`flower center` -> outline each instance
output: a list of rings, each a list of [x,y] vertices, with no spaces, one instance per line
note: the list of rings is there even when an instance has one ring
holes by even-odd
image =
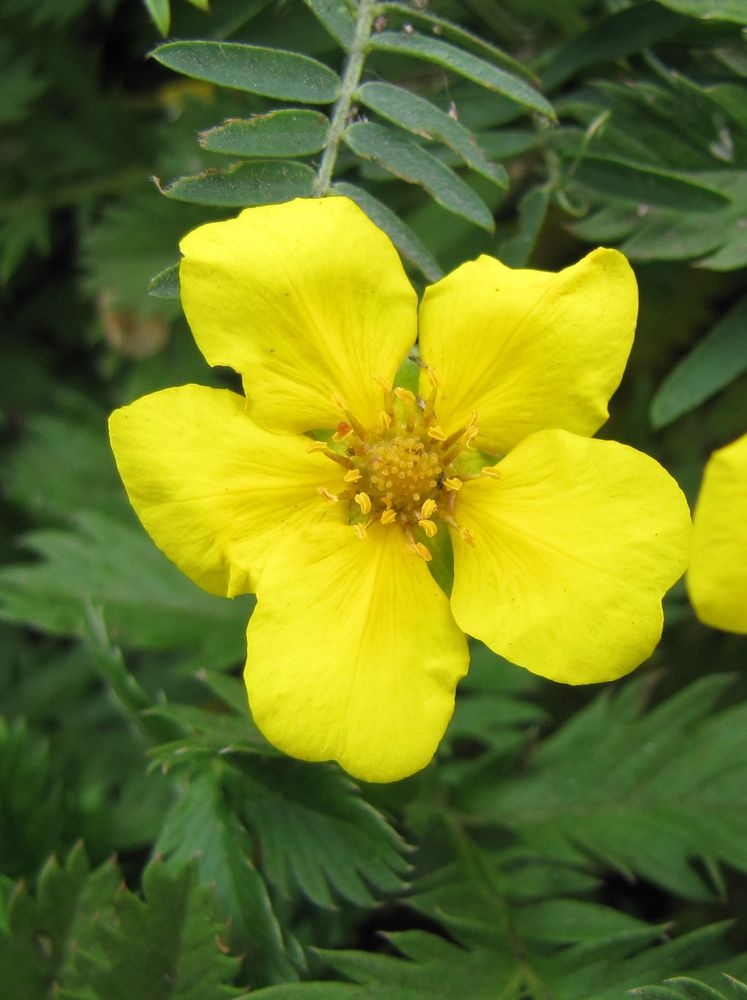
[[[432,557],[426,541],[436,535],[441,521],[457,529],[467,541],[473,541],[469,530],[460,528],[454,516],[456,498],[465,477],[459,475],[456,463],[462,452],[469,447],[478,433],[476,413],[466,426],[447,436],[437,422],[435,411],[438,383],[434,373],[428,368],[432,389],[427,399],[420,398],[408,389],[390,386],[380,379],[384,391],[383,404],[375,428],[364,428],[341,399],[337,402],[346,419],[340,422],[329,446],[321,442],[313,446],[347,469],[344,479],[351,485],[337,495],[323,489],[319,493],[330,503],[348,503],[348,520],[360,538],[365,538],[368,526],[376,522],[386,525],[399,525],[411,550],[426,561]]]

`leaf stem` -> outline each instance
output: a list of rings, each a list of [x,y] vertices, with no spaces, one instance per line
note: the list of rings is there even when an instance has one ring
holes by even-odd
[[[342,76],[340,96],[334,106],[326,148],[321,159],[314,187],[314,197],[321,197],[328,193],[339,150],[341,138],[349,117],[355,93],[361,78],[365,57],[365,52],[371,33],[377,0],[359,0],[355,31]]]

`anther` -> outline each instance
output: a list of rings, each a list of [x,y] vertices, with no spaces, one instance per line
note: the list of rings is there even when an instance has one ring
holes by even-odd
[[[318,490],[319,495],[326,501],[330,503],[336,503],[339,501],[339,497],[328,489],[324,487],[319,487]]]
[[[367,493],[363,492],[354,495],[354,499],[364,516],[370,513],[372,505],[371,500]]]
[[[444,480],[444,485],[447,490],[453,492],[459,491],[462,487],[463,483],[462,480],[457,477],[451,477]]]
[[[367,536],[367,526],[363,523],[358,523],[353,526],[356,536],[361,540],[365,540]]]
[[[423,530],[428,538],[433,538],[437,533],[438,529],[436,524],[431,519],[421,519],[418,523],[420,528]]]
[[[502,474],[497,468],[491,467],[483,467],[480,471],[481,475],[491,478],[498,479],[502,478]]]
[[[317,441],[308,448],[307,453],[322,452],[326,451],[327,447],[326,442],[322,441]]]
[[[428,562],[432,560],[432,556],[428,548],[422,543],[418,542],[414,544],[414,548],[417,555],[421,557],[424,561]]]
[[[409,390],[403,387],[398,386],[393,391],[396,397],[404,402],[414,403],[416,398],[414,394]]]
[[[332,436],[332,440],[338,443],[343,441],[351,435],[353,428],[349,423],[343,421],[339,423],[336,431]]]
[[[470,529],[463,527],[460,530],[460,534],[463,540],[471,546],[475,548],[475,543],[474,536]]]
[[[343,477],[344,481],[351,483],[355,483],[361,479],[361,475],[360,471],[356,468],[349,470]]]
[[[380,518],[382,524],[385,525],[391,524],[395,522],[397,518],[396,512],[393,509],[389,508],[383,511]]]
[[[378,427],[380,431],[384,432],[389,429],[392,423],[392,417],[385,411],[380,411],[377,418]]]
[[[420,511],[422,518],[429,519],[437,511],[437,504],[433,499],[429,498],[424,501]]]
[[[437,425],[431,425],[427,431],[428,436],[432,439],[436,441],[442,442],[447,440],[447,436],[441,427]]]

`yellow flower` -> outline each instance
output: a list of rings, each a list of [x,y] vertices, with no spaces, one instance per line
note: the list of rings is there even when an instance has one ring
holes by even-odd
[[[184,309],[199,348],[211,365],[228,365],[242,375],[246,395],[191,385],[153,393],[112,414],[111,444],[134,509],[158,546],[194,581],[216,595],[255,591],[259,601],[248,628],[247,690],[254,719],[269,741],[287,753],[308,760],[335,759],[353,775],[371,781],[399,780],[428,764],[452,715],[455,686],[468,667],[466,631],[511,661],[548,678],[574,684],[616,679],[647,659],[661,635],[661,596],[685,569],[690,516],[678,486],[654,460],[628,446],[589,438],[603,422],[631,347],[637,307],[636,281],[623,255],[601,248],[559,274],[510,269],[488,256],[465,264],[426,290],[420,309],[393,245],[350,200],[337,197],[247,209],[235,220],[201,226],[182,241],[181,287]],[[446,537],[453,545],[454,583],[450,598],[435,582],[427,562]],[[394,382],[418,334],[422,368],[419,389]]]
[[[705,624],[731,632],[747,634],[747,433],[727,446],[713,453],[706,466],[700,493],[695,507],[692,555],[687,577],[689,596],[698,616]]]

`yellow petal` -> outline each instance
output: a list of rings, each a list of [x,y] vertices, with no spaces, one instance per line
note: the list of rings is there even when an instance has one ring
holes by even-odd
[[[180,274],[182,303],[197,344],[211,365],[229,365],[243,376],[250,416],[272,430],[301,431],[335,426],[344,418],[332,397],[341,396],[363,424],[374,426],[382,404],[382,388],[373,378],[379,376],[390,382],[416,337],[417,299],[391,242],[350,199],[339,197],[317,200],[307,199],[246,209],[237,219],[201,226],[183,238]]]
[[[325,516],[338,518],[342,515],[318,495],[318,488],[342,489],[342,470],[322,455],[308,453],[309,439],[269,433],[256,425],[246,413],[245,400],[233,392],[189,385],[154,393],[114,412],[110,418],[110,437],[117,464],[135,512],[159,548],[192,580],[211,593],[230,597],[253,589],[269,552],[283,537]]]
[[[425,767],[432,758],[453,711],[455,686],[469,666],[466,640],[454,622],[446,596],[434,582],[424,561],[407,550],[402,531],[373,524],[364,540],[357,538],[352,528],[331,523],[313,531],[282,547],[268,563],[258,592],[258,603],[249,625],[245,678],[253,717],[269,741],[289,755],[312,761],[335,759],[354,777],[377,782],[398,780]]]
[[[688,591],[697,615],[705,624],[736,633],[747,633],[747,434],[731,444],[713,453],[706,466],[700,493],[695,508],[692,558],[687,576]]]
[[[573,685],[614,679],[634,669],[651,654],[662,632],[661,597],[684,571],[689,553],[690,525],[688,506],[678,486],[663,468],[649,456],[621,444],[578,437],[564,431],[542,431],[524,440],[499,464],[500,478],[483,477],[466,483],[457,500],[456,519],[474,535],[474,548],[452,531],[456,574],[451,606],[461,627],[513,662],[543,676]]]
[[[556,274],[534,270],[513,270],[487,255],[466,263],[427,290],[420,310],[420,343],[423,360],[435,370],[442,387],[437,406],[437,414],[447,434],[468,423],[473,412],[478,411],[479,432],[476,448],[503,455],[527,434],[542,429],[559,428],[591,436],[608,417],[607,402],[619,384],[632,344],[637,312],[637,288],[634,275],[624,256],[613,250],[597,249],[576,264]]]

